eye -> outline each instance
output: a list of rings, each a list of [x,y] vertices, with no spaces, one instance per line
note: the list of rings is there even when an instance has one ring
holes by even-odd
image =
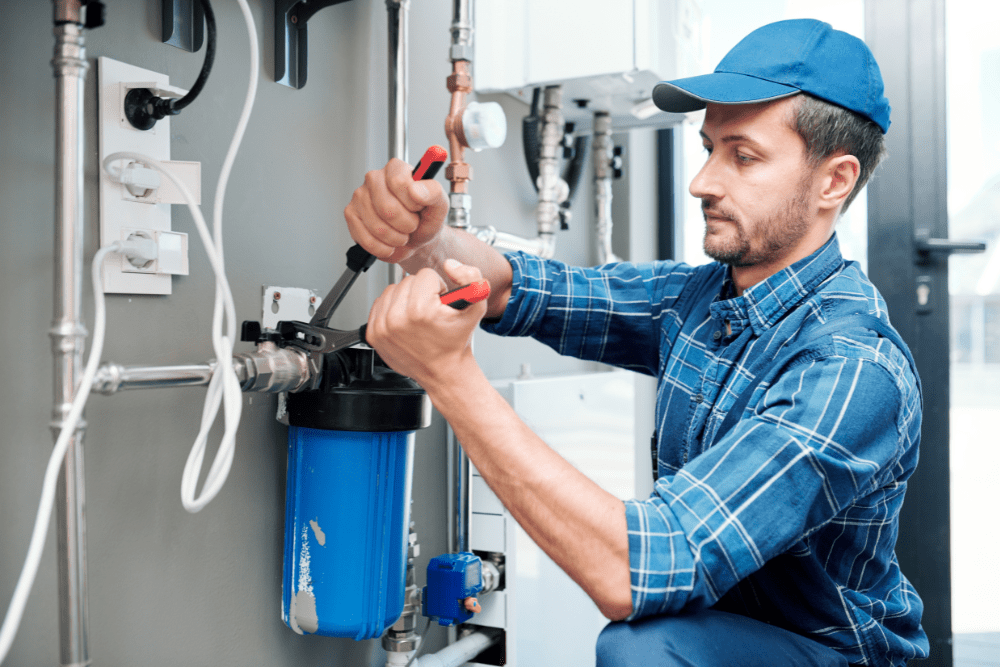
[[[747,165],[751,164],[754,160],[754,158],[740,153],[736,153],[736,158],[741,165]]]
[[[711,155],[712,153],[712,146],[708,145],[703,145],[703,150],[707,153],[705,154]]]

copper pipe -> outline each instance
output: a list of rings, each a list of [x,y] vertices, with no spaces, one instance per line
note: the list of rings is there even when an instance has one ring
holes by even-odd
[[[468,145],[462,130],[462,117],[466,104],[466,97],[472,90],[472,78],[470,72],[469,61],[456,59],[453,63],[453,72],[447,79],[447,88],[452,93],[449,113],[445,120],[445,132],[449,142],[451,161],[446,169],[445,176],[451,183],[451,193],[467,193],[467,181],[472,179],[472,167],[464,162],[464,150]]]

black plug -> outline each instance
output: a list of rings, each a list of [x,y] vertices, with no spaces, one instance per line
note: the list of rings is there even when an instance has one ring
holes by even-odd
[[[126,95],[124,105],[125,116],[132,126],[140,130],[148,130],[155,126],[156,122],[168,115],[175,115],[180,112],[172,107],[174,100],[162,98],[155,95],[148,88],[136,88],[129,91]]]

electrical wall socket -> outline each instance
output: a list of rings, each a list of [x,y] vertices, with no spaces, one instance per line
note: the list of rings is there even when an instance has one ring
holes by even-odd
[[[183,199],[168,178],[162,177],[161,187],[145,196],[136,196],[100,169],[100,240],[102,247],[116,240],[125,240],[129,234],[137,231],[161,241],[161,254],[166,243],[170,253],[147,267],[138,269],[120,254],[110,254],[103,265],[104,292],[109,293],[152,294],[166,295],[172,292],[172,273],[187,274],[187,235],[171,234],[171,203],[182,203]],[[99,158],[102,163],[106,155],[121,151],[135,152],[169,164],[171,171],[179,176],[200,204],[200,162],[170,163],[170,116],[160,119],[153,128],[144,131],[134,128],[124,115],[124,96],[132,88],[151,88],[168,92],[172,95],[185,93],[169,86],[169,76],[102,57],[98,61],[99,103]]]

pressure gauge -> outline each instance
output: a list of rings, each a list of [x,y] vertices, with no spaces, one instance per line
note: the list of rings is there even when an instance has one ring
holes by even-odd
[[[507,128],[506,119],[502,107],[497,102],[470,102],[464,111],[462,117],[462,129],[468,145],[473,150],[478,152],[485,148],[496,148],[501,146],[506,138]]]

